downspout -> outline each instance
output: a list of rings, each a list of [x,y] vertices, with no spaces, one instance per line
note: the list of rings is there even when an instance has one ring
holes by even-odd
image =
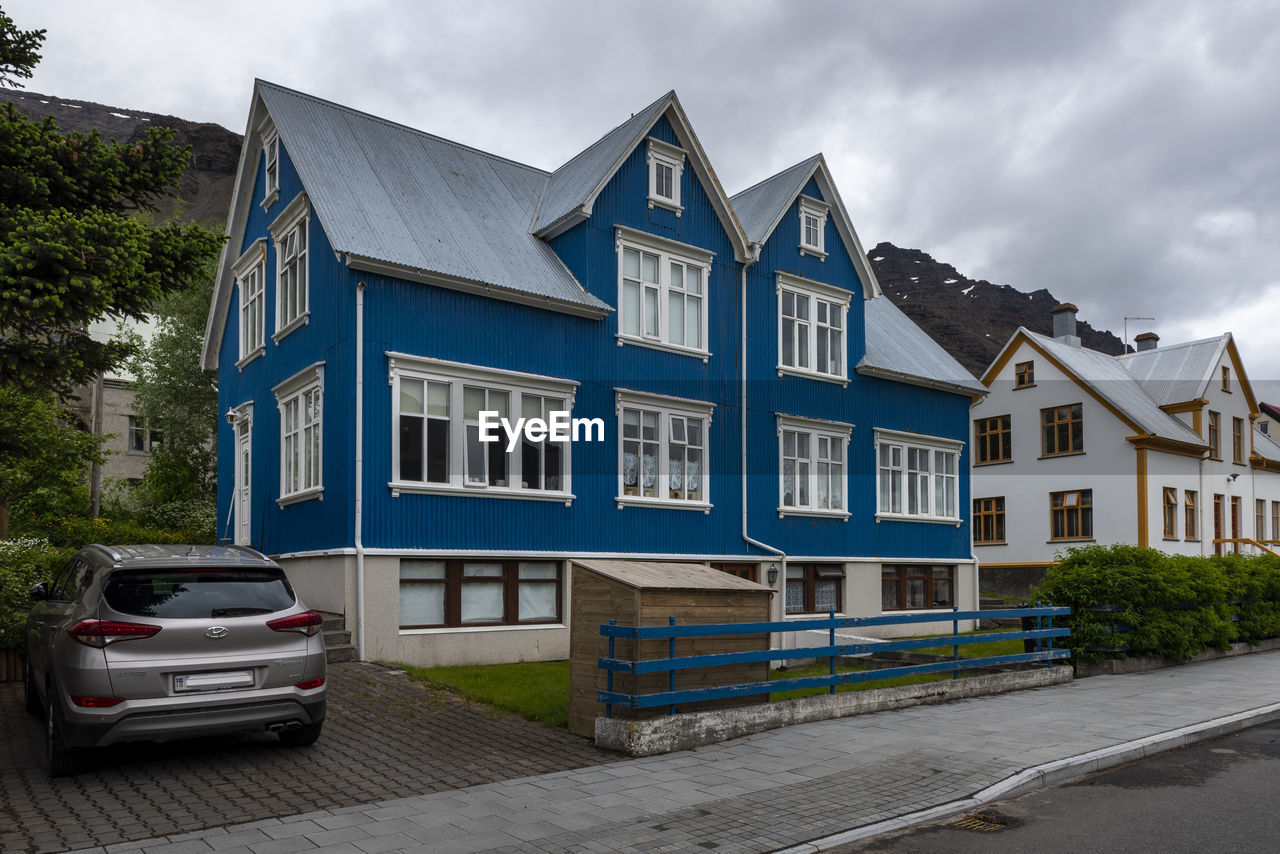
[[[783,615],[785,619],[787,555],[781,550],[749,536],[748,515],[748,446],[747,442],[748,430],[747,385],[748,368],[747,331],[747,268],[756,258],[751,258],[743,266],[741,276],[742,315],[741,322],[741,388],[740,397],[741,419],[742,535],[743,540],[748,544],[778,556],[781,560],[780,588]]]
[[[363,482],[363,395],[364,373],[363,358],[364,337],[363,322],[365,281],[359,281],[356,291],[356,351],[355,384],[355,438],[354,473],[355,488],[354,503],[354,544],[356,557],[357,603],[357,658],[364,661],[366,648],[365,631],[365,583],[364,550],[362,542]]]

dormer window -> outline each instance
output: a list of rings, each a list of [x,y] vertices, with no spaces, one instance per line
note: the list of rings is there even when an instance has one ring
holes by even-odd
[[[268,126],[262,133],[263,154],[265,163],[264,197],[262,203],[264,209],[270,207],[279,197],[279,137],[274,127]]]
[[[682,149],[653,138],[648,140],[648,151],[649,185],[648,208],[658,206],[673,210],[679,216],[683,209],[681,201],[681,180],[685,155]]]
[[[818,200],[803,195],[799,201],[800,231],[800,252],[824,259],[826,255],[825,248],[825,225],[830,206]]]

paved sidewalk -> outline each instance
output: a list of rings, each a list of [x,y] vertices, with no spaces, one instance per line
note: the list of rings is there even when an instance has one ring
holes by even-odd
[[[1280,717],[1280,653],[1264,653],[1140,674],[1104,676],[1036,690],[803,725],[776,730],[693,751],[554,773],[362,806],[314,812],[186,835],[109,847],[107,853],[141,848],[144,854],[287,854],[316,851],[326,854],[381,854],[385,852],[660,852],[762,852],[780,849],[964,799],[1022,772],[1019,780],[1040,780],[1029,768],[1055,762],[1059,772],[1074,766],[1064,760],[1140,740],[1159,746],[1161,734],[1242,712],[1236,723]]]

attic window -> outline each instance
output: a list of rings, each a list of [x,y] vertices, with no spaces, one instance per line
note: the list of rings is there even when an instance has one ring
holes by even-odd
[[[829,208],[824,202],[803,195],[799,201],[800,233],[800,253],[818,256],[821,260],[826,257],[825,246],[825,226]]]
[[[1230,368],[1227,366],[1222,366],[1221,371],[1222,391],[1230,393],[1231,391]]]
[[[263,206],[268,208],[279,196],[279,140],[278,133],[272,128],[268,128],[263,134],[263,150],[265,162],[265,180]]]
[[[648,208],[659,206],[675,211],[678,217],[683,209],[681,202],[681,180],[685,155],[682,149],[651,137],[648,141],[649,192],[648,199]]]

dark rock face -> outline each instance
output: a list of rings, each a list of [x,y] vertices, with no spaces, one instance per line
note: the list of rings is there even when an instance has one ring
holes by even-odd
[[[980,377],[1019,326],[1052,336],[1052,321],[1049,310],[1061,301],[1044,288],[1027,294],[1008,285],[996,285],[984,280],[972,280],[946,264],[919,250],[899,248],[884,241],[869,252],[872,267],[884,293],[905,313],[976,376]],[[1115,355],[1123,352],[1122,341],[1110,332],[1095,330],[1089,323],[1078,321],[1078,332],[1084,347]]]
[[[242,137],[216,124],[191,122],[180,118],[68,99],[21,90],[0,89],[0,103],[11,102],[23,114],[38,121],[50,115],[61,130],[86,133],[95,129],[105,138],[127,143],[141,139],[150,127],[169,127],[176,130],[175,142],[192,148],[193,166],[184,175],[177,199],[162,200],[158,205],[157,219],[199,223],[221,231],[224,225],[237,169]]]

